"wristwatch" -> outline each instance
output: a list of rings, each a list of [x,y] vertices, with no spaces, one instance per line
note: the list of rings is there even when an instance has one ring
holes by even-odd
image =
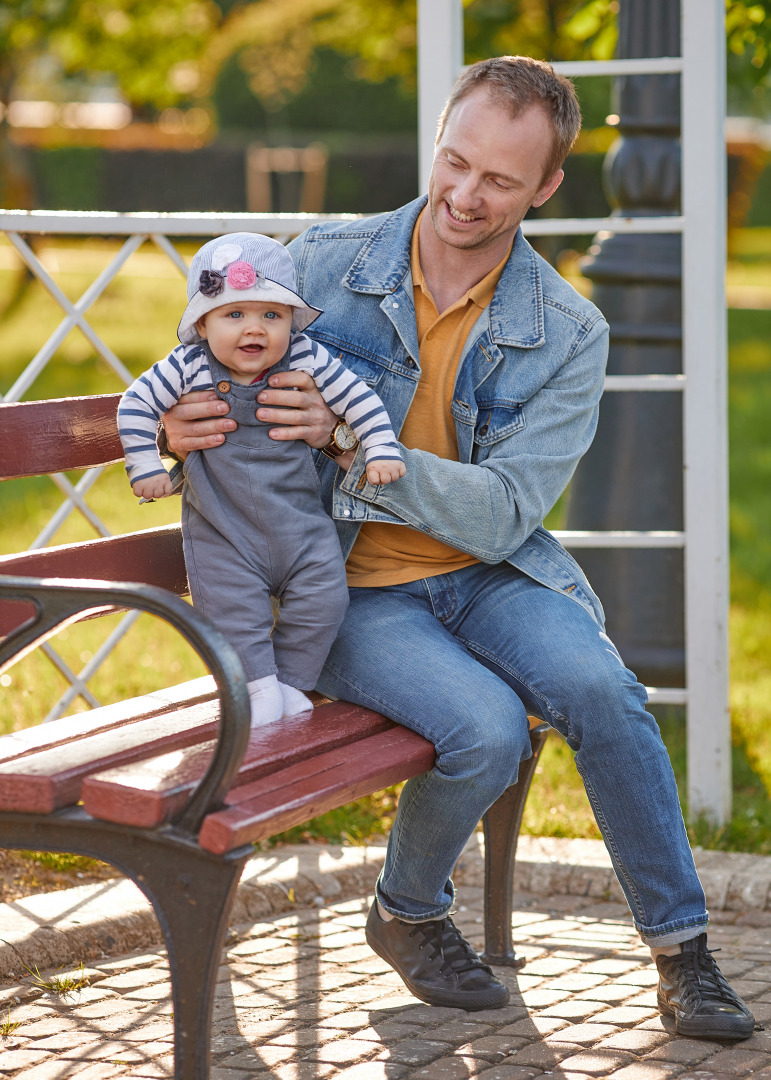
[[[331,434],[329,442],[327,445],[321,448],[321,452],[333,460],[339,457],[349,450],[355,449],[358,445],[359,440],[352,428],[344,420],[338,420]]]

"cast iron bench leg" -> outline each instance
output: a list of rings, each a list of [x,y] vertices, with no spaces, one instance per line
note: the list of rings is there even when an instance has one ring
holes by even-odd
[[[513,877],[517,843],[526,799],[539,757],[545,743],[549,728],[545,723],[532,729],[530,734],[533,753],[529,759],[521,764],[517,783],[506,790],[487,812],[483,819],[485,850],[485,892],[484,899],[485,951],[482,957],[487,963],[521,968],[526,961],[517,957],[513,949],[511,923],[513,891]]]
[[[82,809],[73,807],[47,815],[6,814],[0,822],[0,843],[6,847],[48,851],[71,852],[107,861],[133,880],[153,905],[167,948],[172,986],[175,1045],[175,1080],[208,1080],[210,1073],[210,1043],[214,993],[230,911],[245,862],[254,852],[250,844],[223,856],[212,855],[168,829],[150,830],[131,829],[90,818]]]
[[[253,852],[251,846],[245,854],[243,847],[229,856],[214,856],[192,845],[189,849],[167,849],[134,879],[152,902],[165,939],[171,976],[174,1018],[175,1080],[208,1080],[210,1073],[210,1049],[213,1003],[222,951],[232,905],[245,862]]]

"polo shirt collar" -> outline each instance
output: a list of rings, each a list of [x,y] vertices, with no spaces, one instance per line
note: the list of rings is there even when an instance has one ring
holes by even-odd
[[[545,342],[542,282],[536,254],[519,229],[516,234],[512,250],[489,307],[489,324],[492,340],[499,344],[527,348],[541,345]],[[411,281],[410,260],[412,235],[418,216],[427,203],[427,196],[423,196],[385,216],[378,227],[362,247],[343,279],[342,284],[353,292],[384,296],[408,285]]]

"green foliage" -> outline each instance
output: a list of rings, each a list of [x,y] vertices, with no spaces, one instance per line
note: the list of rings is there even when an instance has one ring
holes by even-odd
[[[20,855],[45,868],[61,873],[71,874],[81,871],[87,871],[102,864],[96,859],[69,853],[61,853],[41,851],[32,851],[20,850]]]
[[[42,976],[37,965],[30,966],[25,963],[21,964],[27,972],[27,976],[35,987],[58,996],[66,997],[89,985],[91,979],[85,975],[83,961],[77,970],[63,975],[58,974],[63,968],[59,968],[52,976]]]
[[[0,1021],[0,1035],[4,1037],[10,1036],[20,1025],[20,1021],[12,1021],[11,1016],[10,1007],[8,1007],[6,1016]]]
[[[771,5],[765,0],[755,3],[744,0],[726,0],[726,23],[728,54],[729,105],[763,113],[767,111],[768,95],[771,84]]]

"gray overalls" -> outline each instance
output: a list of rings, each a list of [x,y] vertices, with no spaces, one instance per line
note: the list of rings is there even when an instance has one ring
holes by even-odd
[[[313,689],[348,605],[344,563],[333,522],[321,505],[317,475],[310,446],[299,440],[277,442],[269,437],[270,425],[255,418],[256,397],[266,383],[242,385],[234,381],[206,345],[215,391],[230,407],[229,415],[239,426],[219,447],[191,453],[185,461],[182,501],[182,530],[188,579],[194,606],[205,613],[220,629],[238,653],[248,681],[277,673],[280,681],[303,690]],[[270,596],[279,598],[280,609],[275,628]],[[270,371],[287,370],[288,355]]]

